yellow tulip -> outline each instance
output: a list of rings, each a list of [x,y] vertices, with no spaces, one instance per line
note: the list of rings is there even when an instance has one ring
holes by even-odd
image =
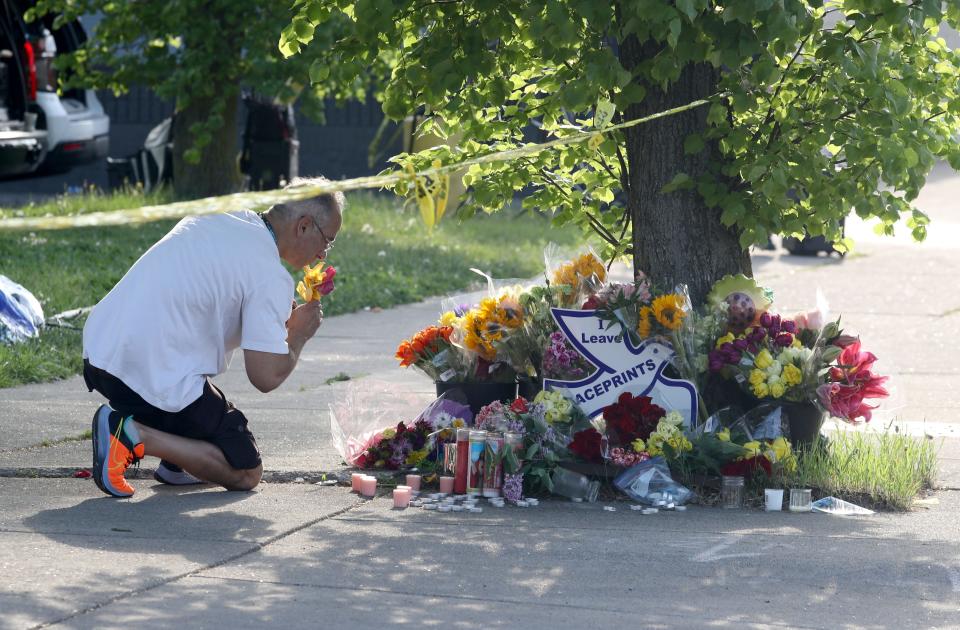
[[[744,452],[743,459],[751,459],[757,456],[761,453],[761,446],[760,442],[756,441],[751,441],[743,445]]]
[[[755,362],[756,367],[760,369],[765,369],[770,366],[773,362],[773,357],[767,349],[763,349],[757,356]]]

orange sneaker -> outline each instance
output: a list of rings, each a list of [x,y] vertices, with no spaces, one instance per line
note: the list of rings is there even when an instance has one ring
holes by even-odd
[[[133,495],[136,490],[124,479],[124,473],[130,465],[144,457],[144,446],[132,421],[132,415],[125,418],[107,405],[101,405],[94,416],[92,424],[93,458],[93,477],[98,487],[106,493],[115,497],[128,497]]]

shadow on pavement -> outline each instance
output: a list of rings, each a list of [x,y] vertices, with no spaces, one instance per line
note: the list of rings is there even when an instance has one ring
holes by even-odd
[[[110,549],[117,552],[178,553],[189,559],[195,548],[164,545],[166,551],[159,550],[154,542],[170,540],[255,543],[275,534],[272,520],[226,510],[229,506],[252,497],[255,493],[212,491],[209,485],[185,487],[160,486],[149,496],[141,500],[112,499],[106,496],[88,499],[72,506],[42,510],[21,520],[24,526],[61,543],[80,548]],[[109,543],[104,543],[103,536],[109,537]]]
[[[430,621],[467,627],[504,624],[516,627],[605,627],[618,620],[658,620],[669,625],[742,623],[794,627],[836,627],[830,620],[854,621],[858,627],[926,627],[953,623],[955,598],[941,562],[960,558],[957,542],[919,540],[906,533],[893,545],[889,529],[851,518],[743,513],[732,517],[718,510],[698,510],[699,514],[641,517],[628,513],[595,513],[586,521],[583,511],[551,508],[523,514],[511,510],[480,519],[417,513],[350,514],[318,524],[233,563],[205,571],[170,586],[183,608],[175,611],[164,605],[174,593],[154,593],[136,602],[146,620],[182,620],[214,607],[222,623],[294,625],[311,611],[321,611],[328,627],[367,627],[386,620]]]

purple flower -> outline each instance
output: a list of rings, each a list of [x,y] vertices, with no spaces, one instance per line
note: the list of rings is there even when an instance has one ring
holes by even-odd
[[[797,326],[795,322],[791,320],[784,320],[781,326],[782,330],[788,333],[792,334],[796,334],[797,330]]]
[[[567,341],[561,332],[554,332],[550,337],[549,345],[545,349],[542,368],[545,376],[570,380],[581,378],[587,374],[587,363],[580,355]]]
[[[781,317],[778,315],[772,315],[771,318],[771,322],[769,328],[768,326],[769,333],[772,337],[780,333],[781,327]]]
[[[733,346],[738,350],[742,351],[747,349],[748,343],[746,339],[737,339],[733,342]]]
[[[783,347],[788,347],[792,344],[794,337],[789,333],[784,332],[777,335],[775,340],[776,345]]]
[[[523,473],[517,473],[515,474],[505,474],[504,477],[502,492],[504,499],[514,503],[522,499],[523,479]]]
[[[472,308],[470,304],[460,304],[454,308],[454,314],[458,317],[462,317]]]
[[[772,321],[772,317],[768,312],[764,312],[761,316],[759,321],[761,326],[765,328],[770,328]]]

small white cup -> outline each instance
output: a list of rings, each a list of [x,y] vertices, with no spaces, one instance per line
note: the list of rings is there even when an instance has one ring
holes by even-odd
[[[783,489],[764,489],[765,501],[765,511],[782,511],[783,503],[783,496],[784,492]]]

